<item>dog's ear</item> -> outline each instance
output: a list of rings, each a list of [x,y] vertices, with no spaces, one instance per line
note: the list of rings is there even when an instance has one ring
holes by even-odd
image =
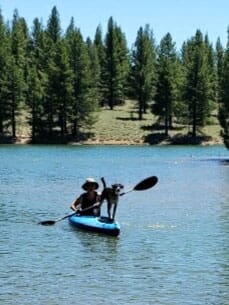
[[[123,189],[125,187],[121,184],[119,184],[120,188]]]

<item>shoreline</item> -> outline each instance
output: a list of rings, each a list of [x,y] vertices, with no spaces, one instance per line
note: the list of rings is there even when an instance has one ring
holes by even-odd
[[[82,141],[60,141],[62,140],[56,141],[50,141],[46,140],[35,143],[32,143],[31,138],[25,136],[21,136],[14,139],[9,137],[0,139],[0,144],[19,145],[77,145],[103,145],[138,146],[163,146],[178,145],[176,146],[183,145],[209,146],[220,145],[224,145],[223,141],[222,139],[218,139],[199,137],[193,138],[186,136],[179,139],[174,139],[173,137],[169,137],[166,139],[153,143],[148,143],[143,141],[125,140],[109,140],[90,139]]]
[[[29,144],[64,145],[112,145],[147,146],[192,145],[199,145],[203,146],[218,145],[225,145],[221,136],[221,128],[215,116],[211,118],[212,123],[202,128],[197,130],[197,136],[192,138],[190,126],[176,123],[174,122],[173,127],[169,131],[169,135],[165,136],[164,127],[158,122],[158,118],[147,112],[142,120],[138,120],[136,111],[135,102],[131,100],[127,100],[123,105],[119,105],[112,111],[105,107],[100,110],[97,115],[96,121],[92,127],[82,128],[79,134],[79,139],[69,134],[61,136],[60,131],[56,130],[51,137],[41,137],[32,142],[31,132],[31,128],[25,118],[18,120],[17,130],[15,139],[12,137],[9,129],[7,134],[0,134],[0,144]]]

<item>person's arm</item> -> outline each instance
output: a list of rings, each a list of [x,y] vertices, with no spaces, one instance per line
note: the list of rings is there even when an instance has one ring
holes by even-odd
[[[79,197],[75,200],[73,201],[70,207],[73,211],[78,211],[81,207],[81,196]]]
[[[101,200],[101,194],[97,194],[96,199],[96,201],[94,205],[92,206],[96,207],[100,207],[102,203]]]

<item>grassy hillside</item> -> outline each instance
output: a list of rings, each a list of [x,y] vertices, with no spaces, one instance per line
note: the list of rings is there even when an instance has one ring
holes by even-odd
[[[138,120],[138,116],[135,107],[135,103],[132,101],[127,101],[124,105],[120,106],[116,106],[112,111],[107,108],[101,110],[98,115],[98,120],[94,126],[90,131],[94,134],[93,138],[87,141],[89,143],[93,142],[106,143],[135,144],[139,144],[143,143],[145,137],[149,134],[149,130],[152,125],[155,121],[152,114],[146,114],[141,122]]]
[[[169,137],[165,137],[163,127],[158,124],[156,119],[150,112],[144,115],[142,121],[138,121],[138,115],[135,102],[129,100],[123,105],[115,107],[112,111],[108,108],[104,108],[97,114],[98,119],[94,126],[89,130],[83,130],[92,135],[88,140],[82,143],[89,144],[135,144],[169,144],[173,143],[178,144],[221,144],[222,140],[220,136],[220,128],[216,118],[211,118],[212,124],[207,126],[200,135],[194,142],[187,134],[192,131],[190,126],[174,125],[173,130],[169,132]],[[29,141],[30,130],[26,122],[26,113],[22,113],[18,119],[17,132],[17,143],[25,143]]]
[[[163,127],[158,124],[155,117],[150,112],[144,115],[144,119],[141,121],[138,120],[138,114],[136,109],[136,105],[134,101],[127,101],[124,105],[118,106],[112,111],[107,108],[102,110],[98,115],[98,120],[94,127],[90,131],[94,136],[85,143],[92,144],[99,143],[110,144],[171,144],[169,143],[182,144],[221,144],[222,140],[220,136],[220,127],[216,119],[216,118],[211,119],[212,123],[203,129],[195,142],[187,135],[191,130],[191,126],[183,126],[174,124],[174,128],[169,133],[169,137],[165,137]]]

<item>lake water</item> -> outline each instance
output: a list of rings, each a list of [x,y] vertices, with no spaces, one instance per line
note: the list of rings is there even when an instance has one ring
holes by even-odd
[[[7,305],[69,305],[79,304],[98,305],[102,304],[119,305],[129,304],[140,305],[229,305],[229,164],[223,161],[229,157],[229,152],[222,146],[204,147],[180,146],[158,147],[80,146],[7,146],[1,145],[0,153],[0,304]],[[81,185],[87,177],[92,176],[99,180],[103,175],[108,183],[123,182],[126,191],[133,188],[140,180],[152,175],[158,176],[160,182],[149,190],[141,192],[132,192],[121,197],[117,213],[117,219],[121,226],[121,235],[117,238],[80,231],[71,227],[66,219],[50,227],[37,225],[40,220],[55,219],[72,212],[69,208],[70,204],[81,191]]]

